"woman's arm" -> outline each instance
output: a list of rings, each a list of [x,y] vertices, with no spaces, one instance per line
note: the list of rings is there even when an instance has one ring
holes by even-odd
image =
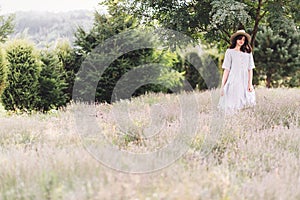
[[[251,69],[249,70],[248,71],[248,91],[251,92],[253,91],[252,78],[253,80],[253,70]]]
[[[230,71],[227,69],[225,69],[223,75],[222,79],[221,92],[221,96],[225,95],[224,94],[224,85],[226,84],[228,77]]]
[[[254,60],[253,55],[251,52],[250,56],[248,70],[248,88],[247,88],[249,92],[252,92],[253,90],[252,80],[253,78],[253,68],[255,68]]]

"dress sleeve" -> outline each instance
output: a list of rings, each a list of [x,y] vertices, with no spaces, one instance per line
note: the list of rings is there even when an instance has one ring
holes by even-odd
[[[251,52],[249,56],[250,58],[249,57],[249,62],[248,69],[250,70],[254,68],[255,68],[254,60],[253,55]]]
[[[231,68],[232,59],[231,56],[229,49],[227,49],[225,53],[224,61],[223,62],[222,67],[223,69],[227,69],[230,70]]]

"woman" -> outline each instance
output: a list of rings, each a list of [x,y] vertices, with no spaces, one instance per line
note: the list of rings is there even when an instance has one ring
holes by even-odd
[[[246,107],[255,105],[255,94],[252,83],[254,63],[251,46],[249,45],[251,40],[251,36],[243,30],[239,30],[230,37],[231,44],[230,46],[226,51],[222,67],[224,71],[222,79],[221,91],[221,95],[219,103],[219,107],[227,113],[231,113]]]

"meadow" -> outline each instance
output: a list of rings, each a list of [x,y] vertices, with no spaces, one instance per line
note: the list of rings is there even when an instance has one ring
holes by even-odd
[[[174,200],[197,200],[218,199],[222,200],[261,199],[265,200],[284,199],[300,199],[300,89],[272,89],[256,88],[257,104],[254,108],[245,109],[233,115],[216,117],[215,105],[217,101],[214,97],[219,91],[210,91],[176,94],[149,94],[135,98],[130,101],[123,101],[113,104],[100,104],[92,107],[96,112],[81,117],[95,119],[102,133],[111,144],[124,151],[143,153],[151,152],[163,147],[172,141],[177,134],[184,134],[184,130],[180,128],[180,114],[184,108],[179,104],[181,99],[194,96],[197,102],[197,107],[183,107],[186,109],[193,109],[198,117],[192,116],[186,120],[194,127],[196,118],[197,129],[188,149],[181,157],[165,167],[145,173],[128,173],[105,166],[86,150],[84,146],[88,141],[79,133],[74,110],[80,108],[88,111],[89,105],[72,103],[63,109],[46,114],[36,113],[32,115],[7,113],[0,107],[0,200],[20,199],[57,200],[61,199],[70,200],[110,200],[114,199],[121,200]],[[129,116],[114,115],[112,111],[119,111],[125,108]],[[208,137],[213,128],[217,133],[216,138]],[[144,135],[151,135],[150,139],[145,139]],[[152,136],[151,131],[158,133]]]

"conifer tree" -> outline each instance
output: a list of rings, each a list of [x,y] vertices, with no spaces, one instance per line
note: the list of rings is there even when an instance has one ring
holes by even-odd
[[[257,33],[257,42],[254,57],[256,64],[256,70],[258,81],[264,81],[267,87],[290,86],[294,87],[299,86],[299,82],[296,77],[299,76],[300,64],[300,49],[299,42],[300,36],[298,32],[289,27],[282,28],[277,31],[272,30],[270,27],[264,27]]]
[[[77,50],[72,48],[68,41],[60,41],[56,47],[55,49],[55,53],[58,57],[60,63],[61,63],[64,73],[63,71],[62,78],[63,78],[65,83],[66,83],[66,87],[64,87],[63,91],[66,96],[68,103],[72,98],[72,96],[73,86],[76,74],[77,73],[81,63],[84,58],[81,54],[76,54]]]
[[[13,22],[15,17],[14,15],[5,16],[1,15],[0,18],[0,42],[5,42],[7,39],[10,33],[11,34],[14,30],[14,26]]]
[[[5,86],[6,72],[7,71],[6,68],[7,67],[6,64],[7,64],[5,59],[5,55],[3,49],[0,49],[0,95],[1,95],[3,91]]]
[[[60,107],[66,105],[67,99],[67,94],[64,94],[64,90],[66,89],[67,85],[64,79],[64,70],[62,64],[59,60],[58,56],[52,52],[48,51],[42,51],[41,54],[42,68],[39,79],[39,94],[40,100],[38,104],[38,109],[45,112],[51,109],[55,109]]]
[[[27,41],[23,40],[15,40],[10,43],[6,48],[7,66],[7,83],[1,98],[5,109],[14,111],[29,112],[36,110],[39,99],[39,84],[38,79],[41,71],[40,64],[37,53],[33,45]]]
[[[107,54],[92,54],[93,59],[89,60],[84,67],[86,71],[82,73],[77,74],[77,80],[80,85],[78,88],[81,97],[86,97],[87,95],[95,92],[90,83],[98,82],[96,91],[95,100],[101,102],[110,102],[114,99],[120,99],[112,94],[118,81],[127,73],[135,69],[144,64],[151,63],[161,63],[165,68],[159,72],[158,67],[153,69],[153,71],[158,70],[150,76],[146,71],[151,69],[145,69],[145,74],[141,73],[134,83],[130,84],[131,80],[126,80],[127,84],[122,87],[124,93],[129,94],[134,85],[142,84],[152,78],[157,84],[151,84],[143,85],[134,92],[131,96],[137,96],[149,92],[166,92],[169,88],[181,86],[183,75],[172,68],[180,63],[175,54],[167,54],[166,51],[157,51],[149,48],[147,49],[138,49],[124,54],[115,59],[100,76],[98,72],[96,64],[108,59]],[[109,52],[110,56],[118,54],[117,49],[121,49],[130,46],[151,46],[153,41],[150,35],[144,30],[140,32],[138,19],[110,6],[109,11],[110,15],[106,15],[95,13],[95,20],[93,28],[88,33],[81,28],[79,28],[75,35],[76,37],[75,44],[77,48],[77,55],[81,55],[81,61],[85,59],[91,52],[105,41],[110,40],[123,31],[134,30],[135,32],[126,37],[117,41],[110,43],[117,45],[112,47],[108,47],[102,52]],[[82,99],[80,100],[90,101],[90,99]],[[158,76],[159,78],[155,80]]]

